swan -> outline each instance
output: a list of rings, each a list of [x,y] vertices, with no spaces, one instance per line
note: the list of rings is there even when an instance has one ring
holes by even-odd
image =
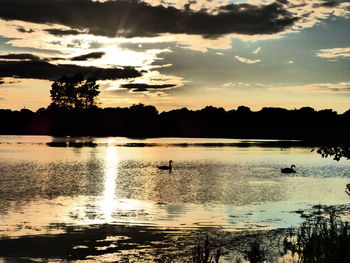
[[[169,166],[158,166],[158,169],[164,170],[168,170],[171,171],[172,169],[172,165],[173,161],[171,159],[169,162]]]
[[[296,173],[295,169],[294,171],[295,165],[291,165],[291,167],[289,168],[281,168],[281,173]]]

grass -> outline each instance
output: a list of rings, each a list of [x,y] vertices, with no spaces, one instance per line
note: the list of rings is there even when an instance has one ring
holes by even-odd
[[[323,208],[320,206],[312,213],[304,216],[305,220],[296,231],[291,231],[284,239],[283,243],[284,253],[290,253],[293,257],[294,262],[303,263],[350,263],[350,228],[347,222],[341,221],[334,209]]]
[[[223,250],[220,248],[215,248],[210,240],[208,236],[207,236],[204,241],[200,241],[196,244],[192,250],[192,263],[219,263],[220,259],[223,254]],[[265,256],[265,252],[257,241],[253,241],[255,242],[250,243],[250,249],[245,251],[245,256],[243,257],[251,263],[260,263],[265,262],[266,258]],[[233,263],[242,263],[241,258],[236,258]]]
[[[254,242],[250,244],[250,250],[247,250],[245,254],[245,258],[247,261],[248,259],[250,263],[261,263],[265,261],[266,259],[265,255],[265,251],[261,248],[259,243],[256,241],[254,241]]]
[[[222,254],[222,252],[221,248],[213,248],[213,246],[208,236],[207,236],[204,242],[198,242],[194,247],[192,251],[192,262],[195,263],[219,263],[219,260]]]

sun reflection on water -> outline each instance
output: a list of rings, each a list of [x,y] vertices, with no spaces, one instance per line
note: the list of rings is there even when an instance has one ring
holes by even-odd
[[[113,143],[109,141],[109,145],[107,149],[105,161],[104,175],[105,173],[104,187],[103,198],[100,204],[103,214],[105,221],[110,222],[113,220],[112,215],[116,205],[116,180],[118,175],[119,157],[116,147],[110,145]]]
[[[347,204],[349,196],[344,191],[350,171],[346,162],[337,162],[314,155],[307,148],[278,149],[251,147],[244,148],[234,147],[123,147],[120,142],[127,143],[129,139],[121,138],[105,138],[95,147],[48,147],[44,137],[37,143],[38,137],[31,140],[14,137],[11,144],[1,143],[0,177],[2,184],[0,188],[0,236],[17,236],[64,233],[66,226],[83,226],[103,224],[120,225],[150,225],[162,228],[171,228],[184,229],[206,227],[218,227],[231,231],[251,230],[257,228],[279,227],[283,228],[298,224],[300,217],[295,211],[304,210],[315,204]],[[279,169],[292,160],[299,168],[297,176],[282,176]],[[176,169],[170,174],[158,170],[156,164],[171,159],[176,160]],[[171,139],[152,139],[151,143],[182,142]],[[0,136],[0,140],[7,141]]]

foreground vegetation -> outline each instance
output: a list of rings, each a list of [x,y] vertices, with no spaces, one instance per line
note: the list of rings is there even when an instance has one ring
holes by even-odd
[[[290,253],[296,260],[296,262],[305,263],[346,263],[350,262],[350,228],[347,222],[342,221],[333,209],[327,209],[323,211],[322,207],[318,207],[317,211],[310,215],[306,215],[306,219],[298,229],[294,232],[292,231],[289,236],[285,237],[284,242],[284,251]],[[327,215],[323,213],[327,211]]]
[[[310,213],[301,213],[304,220],[299,227],[291,229],[281,236],[281,240],[278,251],[271,251],[271,248],[260,238],[246,245],[247,249],[241,252],[243,257],[237,257],[231,262],[235,263],[248,262],[253,263],[274,262],[297,263],[346,263],[350,262],[350,228],[348,222],[342,221],[336,211],[333,207],[328,207],[316,206]],[[194,247],[192,251],[192,263],[219,263],[225,253],[222,247],[215,245],[215,241],[211,240],[207,237],[203,240],[198,242]],[[277,252],[278,256],[268,258],[266,254],[272,254]]]

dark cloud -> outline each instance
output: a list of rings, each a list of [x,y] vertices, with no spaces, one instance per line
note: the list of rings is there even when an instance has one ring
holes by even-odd
[[[249,35],[260,34],[271,34],[280,32],[293,25],[299,18],[293,16],[282,3],[276,2],[271,4],[258,6],[243,3],[241,4],[230,4],[222,7],[218,10],[225,12],[220,15],[224,18],[229,17],[228,21],[234,21],[236,29],[235,29],[234,33],[249,34]],[[222,23],[222,31],[229,31],[232,25]]]
[[[277,3],[285,4],[289,4],[289,1],[287,0],[276,0]]]
[[[17,31],[18,31],[22,33],[31,33],[36,32],[32,29],[26,29],[23,27],[17,27]]]
[[[38,56],[32,54],[26,53],[18,53],[16,54],[12,54],[0,55],[0,59],[13,60],[26,60],[37,61],[44,60]]]
[[[336,7],[340,5],[340,3],[335,1],[325,1],[325,2],[318,4],[314,4],[313,7],[326,7],[331,8]]]
[[[82,61],[86,61],[92,59],[97,59],[102,57],[106,53],[102,52],[93,52],[91,53],[90,53],[74,57],[69,59],[61,57],[56,57],[44,58],[28,53],[18,53],[0,54],[0,59],[7,60],[19,60],[40,61],[54,61],[61,60]]]
[[[4,84],[6,82],[0,79],[0,85]]]
[[[61,24],[77,30],[86,30],[92,34],[113,37],[117,35],[126,37],[143,36],[154,36],[164,33],[180,34],[180,33],[201,35],[210,38],[214,38],[224,34],[234,33],[247,34],[271,34],[283,31],[294,24],[299,19],[288,12],[287,8],[281,1],[269,4],[254,5],[241,3],[226,5],[216,10],[217,14],[211,14],[204,10],[198,11],[191,10],[189,4],[182,10],[173,7],[157,6],[152,6],[144,2],[136,0],[125,0],[101,2],[85,0],[0,0],[1,7],[0,12],[0,18],[8,20],[19,20],[37,23],[50,24]]]
[[[84,33],[84,32],[72,29],[45,29],[44,31],[48,32],[48,33],[53,35],[56,36],[74,35],[78,35]]]
[[[93,52],[91,53],[90,53],[78,56],[71,58],[72,61],[86,61],[92,59],[98,59],[104,56],[106,54],[103,52]]]
[[[117,79],[133,78],[141,76],[141,73],[132,67],[116,68],[106,68],[90,67],[86,67],[75,65],[57,65],[44,61],[0,61],[0,78],[6,77],[27,78],[37,79],[56,80],[64,75],[69,76],[74,75],[80,73],[86,78],[93,78],[98,80]]]
[[[129,84],[125,84],[121,85],[121,88],[125,88],[131,90],[135,92],[142,92],[147,91],[151,89],[153,90],[156,89],[160,89],[158,90],[174,87],[177,85],[173,84],[169,84],[153,85],[141,83],[131,83]]]

